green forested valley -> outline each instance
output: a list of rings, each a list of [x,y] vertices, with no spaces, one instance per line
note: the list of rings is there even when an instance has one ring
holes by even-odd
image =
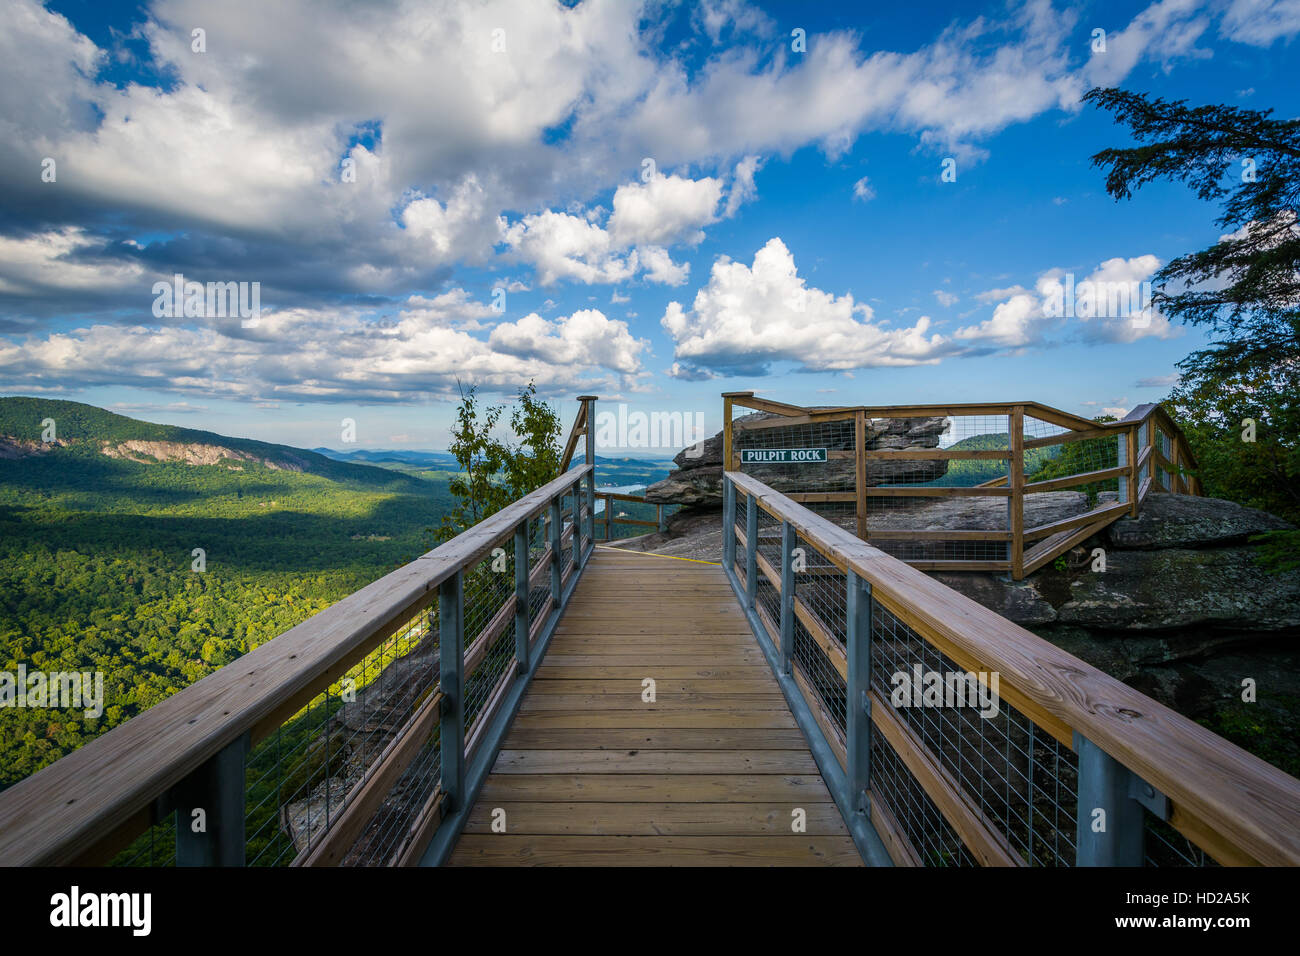
[[[0,708],[0,787],[8,786],[278,634],[432,546],[430,533],[450,504],[446,481],[338,461],[305,450],[136,421],[79,403],[22,398],[0,398],[0,670],[93,671],[104,672],[105,713],[89,720],[78,710]],[[248,456],[203,464],[155,459],[139,448],[175,455],[177,445],[217,447]],[[166,442],[170,447],[138,445],[110,458],[103,450],[128,442]],[[41,442],[44,420],[54,420],[56,442]],[[195,570],[195,548],[203,550],[203,570]]]

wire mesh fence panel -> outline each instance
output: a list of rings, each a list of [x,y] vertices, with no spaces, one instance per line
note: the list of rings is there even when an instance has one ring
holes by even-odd
[[[847,632],[846,601],[846,588],[844,572],[837,568],[823,552],[801,535],[796,533],[793,566],[796,599],[799,613],[795,617],[811,615],[824,629],[827,637],[834,642],[842,653]]]
[[[807,703],[826,717],[839,747],[843,746],[847,736],[847,701],[845,637],[847,633],[845,577],[821,551],[801,535],[796,534],[791,558],[794,589],[792,660],[814,698]]]
[[[916,736],[964,795],[1028,865],[1073,865],[1077,800],[1077,760],[1073,752],[996,695],[995,675],[975,675],[961,668],[875,600],[872,607],[872,684],[880,699],[890,704],[892,714]]]
[[[757,528],[756,545],[759,556],[764,559],[775,575],[775,581],[779,583],[783,560],[781,551],[782,539],[782,522],[760,507],[757,513]]]
[[[1152,867],[1214,867],[1219,865],[1215,860],[1172,827],[1144,808],[1144,865]]]
[[[127,848],[115,855],[110,864],[115,867],[168,867],[176,865],[175,815],[174,811],[166,814],[132,842]]]
[[[794,620],[793,663],[816,698],[808,702],[815,712],[820,708],[821,712],[828,717],[835,739],[834,743],[841,749],[847,740],[847,685],[845,680],[822,641],[818,640],[801,619]]]
[[[915,423],[902,435],[903,447],[934,447],[951,452],[1008,452],[1010,447],[1009,415],[954,415],[943,418],[904,420]],[[1006,478],[1009,472],[1006,459],[967,459],[937,460],[929,463],[929,474],[918,462],[900,467],[901,476],[897,484],[917,484],[936,487],[968,487]],[[876,483],[869,466],[869,484]]]
[[[477,723],[514,658],[515,648],[515,616],[511,600],[515,593],[513,537],[464,572],[464,617],[466,656],[466,671],[464,679],[464,710],[466,740],[470,738]]]
[[[877,733],[872,735],[870,785],[873,807],[883,805],[906,839],[921,865],[941,867],[976,866],[977,862],[958,835],[883,735]]]
[[[1072,432],[1070,428],[1036,418],[1030,412],[1026,412],[1023,417],[1023,437],[1025,441],[1030,441],[1062,436]]]
[[[947,496],[923,496],[872,494],[876,489],[867,490],[867,539],[873,545],[901,560],[914,561],[935,560],[948,561],[1005,561],[1009,554],[1009,500],[1006,494],[966,494]],[[988,538],[981,538],[971,533],[985,533]]]
[[[437,608],[429,607],[419,612],[301,711],[253,748],[246,761],[246,862],[250,865],[284,865],[314,848],[347,808],[350,799],[375,770],[377,760],[410,723],[417,709],[435,691],[438,673]]]
[[[343,860],[343,866],[396,866],[408,851],[420,849],[415,844],[433,814],[439,812],[434,802],[441,783],[441,748],[440,727],[436,727],[388,793]]]
[[[1079,440],[1026,451],[1025,479],[1028,484],[1072,477],[1118,467],[1120,442],[1125,440],[1123,431],[1113,435]],[[1093,497],[1101,491],[1118,491],[1120,478],[1112,477],[1080,485],[1077,489]],[[1035,453],[1054,452],[1050,455],[1040,454],[1034,459]]]
[[[905,561],[1006,561],[1010,553],[1007,540],[1009,516],[1005,494],[971,495],[966,491],[981,485],[1005,486],[1009,473],[1008,415],[955,415],[926,418],[873,419],[868,422],[866,462],[866,535],[873,545]],[[984,541],[969,534],[942,538],[939,531],[993,532],[998,536]],[[981,457],[931,457],[934,451]],[[927,454],[908,455],[913,449]]]

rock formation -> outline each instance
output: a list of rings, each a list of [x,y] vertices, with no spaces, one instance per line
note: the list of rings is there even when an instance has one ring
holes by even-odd
[[[673,459],[678,468],[666,478],[646,488],[646,501],[696,507],[720,507],[722,502],[722,460],[723,436],[721,432],[696,447],[684,450]],[[806,490],[812,481],[830,487],[852,487],[855,477],[855,462],[851,459],[832,459],[823,464],[770,467],[746,467],[745,471],[779,491]],[[910,448],[936,448],[948,421],[944,417],[896,419],[874,419],[867,422],[867,449],[900,450]],[[868,477],[869,485],[905,481],[930,481],[944,476],[948,463],[943,460],[873,461]],[[854,449],[853,421],[839,420],[812,426],[794,426],[812,432],[800,443],[840,451]],[[759,412],[733,420],[733,440],[737,449],[757,447],[767,429],[746,432],[745,425],[781,418],[773,413]]]

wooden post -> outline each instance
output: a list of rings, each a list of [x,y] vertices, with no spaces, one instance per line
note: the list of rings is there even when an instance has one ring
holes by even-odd
[[[723,471],[735,470],[732,419],[734,400],[738,398],[752,398],[754,393],[749,391],[722,393],[724,403],[723,416],[723,442],[722,463]]]
[[[860,409],[855,414],[855,446],[856,450],[855,463],[856,497],[856,533],[861,540],[868,540],[867,512],[867,475],[866,452],[866,412]]]
[[[605,495],[604,500],[605,504],[604,531],[606,543],[613,540],[613,498],[609,495]]]
[[[1024,575],[1024,405],[1015,405],[1009,416],[1009,485],[1011,493],[1009,498],[1010,568],[1013,579],[1020,580]]]

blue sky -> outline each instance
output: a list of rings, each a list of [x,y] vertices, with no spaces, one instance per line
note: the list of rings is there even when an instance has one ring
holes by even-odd
[[[1128,137],[1079,97],[1094,84],[1300,115],[1295,69],[1300,3],[1262,0],[1054,5],[1046,2],[885,5],[715,2],[550,4],[536,0],[355,5],[341,0],[104,2],[13,0],[0,47],[0,167],[11,186],[0,199],[0,393],[79,399],[143,418],[305,446],[340,445],[341,419],[352,418],[362,447],[445,447],[459,381],[497,399],[531,378],[567,417],[585,391],[641,411],[701,412],[717,428],[723,391],[742,389],[801,404],[1038,400],[1084,415],[1123,411],[1166,394],[1179,359],[1205,342],[1202,333],[1155,316],[1054,316],[1042,304],[1059,281],[1141,282],[1167,260],[1216,240],[1215,209],[1176,185],[1147,186],[1128,202],[1111,201],[1090,155]],[[258,283],[261,311],[250,327],[239,316],[158,314],[155,284],[179,273],[191,282]]]

